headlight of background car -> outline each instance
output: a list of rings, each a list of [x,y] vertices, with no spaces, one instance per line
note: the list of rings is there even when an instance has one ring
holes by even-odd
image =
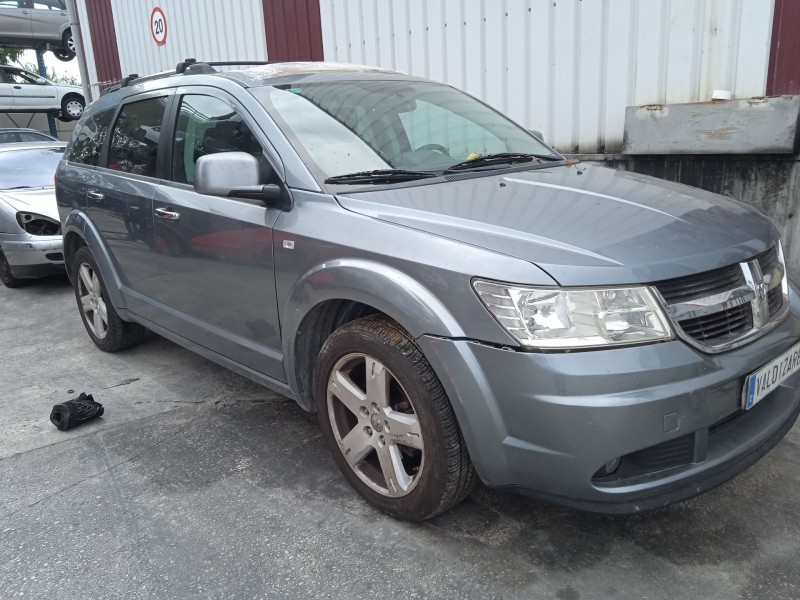
[[[52,218],[34,213],[19,212],[17,215],[17,220],[21,227],[28,233],[34,235],[52,236],[60,234],[60,223]]]
[[[651,342],[673,339],[672,329],[650,290],[646,287],[587,289],[531,288],[474,279],[473,287],[484,304],[506,330],[524,346],[551,349],[566,349],[600,347]]]

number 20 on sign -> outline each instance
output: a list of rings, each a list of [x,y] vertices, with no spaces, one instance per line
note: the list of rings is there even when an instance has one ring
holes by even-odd
[[[163,10],[159,7],[155,7],[151,14],[150,21],[151,33],[157,45],[161,46],[166,43],[167,33],[167,21]]]

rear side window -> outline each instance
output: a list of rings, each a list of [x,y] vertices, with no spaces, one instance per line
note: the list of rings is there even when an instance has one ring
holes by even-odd
[[[104,143],[113,117],[114,109],[110,109],[98,113],[85,120],[80,127],[73,134],[72,143],[66,160],[93,166],[98,165],[100,152]]]
[[[113,128],[108,157],[108,168],[140,175],[152,177],[156,176],[158,150],[162,120],[167,102],[167,97],[158,97],[127,104],[123,106]]]

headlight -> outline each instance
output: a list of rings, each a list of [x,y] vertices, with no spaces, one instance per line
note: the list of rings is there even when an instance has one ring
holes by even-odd
[[[16,216],[19,224],[26,232],[33,235],[52,236],[60,234],[60,223],[52,218],[34,213],[19,212]]]
[[[641,287],[584,289],[532,288],[479,280],[473,280],[473,287],[484,304],[504,328],[524,346],[551,349],[572,349],[635,344],[673,339],[671,327],[649,288]]]

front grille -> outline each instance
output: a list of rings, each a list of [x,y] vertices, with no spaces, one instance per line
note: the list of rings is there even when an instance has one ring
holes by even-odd
[[[745,283],[741,268],[738,264],[731,266],[686,277],[664,281],[657,284],[657,288],[668,304],[674,304],[708,296],[735,288]]]
[[[783,302],[783,297],[781,285],[769,291],[768,295],[769,315],[771,317],[781,309]]]
[[[698,318],[680,320],[680,325],[686,334],[701,342],[711,342],[716,343],[730,337],[739,335],[748,331],[752,328],[752,311],[749,303]]]
[[[655,286],[667,304],[674,323],[687,340],[702,348],[720,352],[741,338],[755,334],[781,315],[784,301],[781,283],[785,270],[776,245],[749,261],[694,275],[658,282]],[[753,260],[758,261],[758,268],[750,264]],[[759,307],[755,317],[753,310],[754,305]],[[765,285],[772,289],[764,290]]]

